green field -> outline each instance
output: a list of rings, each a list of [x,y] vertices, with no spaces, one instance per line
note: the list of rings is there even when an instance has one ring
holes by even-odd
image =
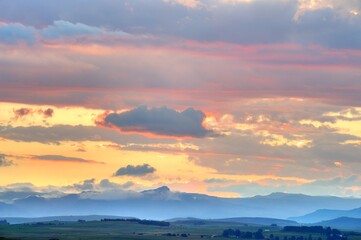
[[[253,225],[249,225],[234,223],[208,222],[181,222],[173,223],[168,227],[152,226],[129,222],[104,222],[94,221],[81,223],[75,222],[58,223],[54,225],[28,225],[24,224],[10,225],[6,225],[0,226],[0,237],[11,238],[9,239],[40,240],[58,239],[61,240],[104,240],[127,239],[187,239],[208,239],[215,235],[221,235],[224,229],[232,228],[242,231],[249,231],[254,232],[261,228],[264,232],[265,238],[270,238],[271,234],[278,237],[282,240],[284,236],[303,236],[307,239],[308,235],[303,235],[299,233],[288,233],[282,232],[280,227],[269,227]],[[361,237],[349,236],[348,240],[361,240]],[[161,236],[168,233],[179,235],[180,236]],[[317,239],[320,235],[312,234],[313,239]],[[214,239],[231,239],[229,238],[217,237]],[[187,234],[187,237],[181,237],[181,234]],[[323,240],[325,240],[325,236],[321,236]]]

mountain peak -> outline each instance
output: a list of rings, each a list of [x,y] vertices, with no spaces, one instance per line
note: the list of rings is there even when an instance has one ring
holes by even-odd
[[[154,193],[158,194],[163,193],[165,194],[170,192],[170,191],[169,187],[165,186],[161,186],[161,187],[154,189],[153,189],[142,191],[142,193],[149,194],[154,194]]]
[[[263,197],[279,198],[286,197],[299,197],[303,196],[306,197],[310,197],[310,196],[302,194],[296,193],[292,193],[278,192],[274,192],[270,194]]]
[[[170,191],[169,187],[165,186],[164,186],[154,189],[154,191],[159,192],[169,192]]]

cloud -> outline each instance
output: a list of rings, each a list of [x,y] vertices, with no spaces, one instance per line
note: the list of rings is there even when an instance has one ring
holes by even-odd
[[[6,167],[14,165],[14,163],[12,161],[8,160],[7,161],[7,156],[3,154],[0,154],[0,167]]]
[[[0,42],[8,44],[14,44],[21,43],[34,44],[36,41],[36,32],[35,28],[27,26],[25,26],[19,23],[1,23],[0,21]]]
[[[14,119],[17,120],[25,117],[29,115],[33,115],[35,112],[35,114],[39,114],[43,115],[44,118],[49,118],[53,116],[54,112],[54,110],[50,108],[44,109],[46,110],[41,109],[37,109],[37,110],[29,108],[18,108],[20,109],[15,109],[13,110],[14,114]]]
[[[47,109],[42,111],[43,114],[45,118],[49,118],[53,116],[54,112],[54,110],[50,108]]]
[[[318,46],[280,45],[242,46],[220,43],[176,42],[172,49],[169,45],[148,47],[101,46],[88,44],[66,45],[59,45],[37,49],[37,54],[33,54],[33,49],[21,48],[9,53],[6,47],[0,47],[0,61],[4,63],[0,65],[1,83],[4,87],[0,89],[1,101],[55,105],[73,105],[107,109],[133,108],[140,105],[161,106],[166,103],[168,107],[183,109],[189,106],[195,106],[204,110],[217,107],[219,112],[229,105],[225,103],[254,98],[265,98],[278,97],[310,99],[340,105],[359,106],[359,82],[361,58],[357,51],[345,50],[332,50]],[[20,67],[24,71],[15,71]],[[138,61],[141,55],[142,61]]]
[[[94,190],[95,186],[95,179],[93,178],[91,179],[84,180],[82,183],[80,183],[72,185],[76,190],[81,191],[90,191]]]
[[[314,11],[322,9],[331,9],[336,12],[341,16],[344,17],[349,17],[351,13],[351,15],[357,15],[360,13],[361,9],[361,5],[360,1],[356,0],[343,1],[333,0],[316,0],[318,1],[310,0],[299,0],[298,10],[293,18],[297,21],[299,21],[302,16],[309,11]]]
[[[241,196],[245,196],[266,195],[275,192],[297,193],[301,193],[310,195],[321,196],[343,196],[341,197],[357,196],[361,194],[361,190],[359,187],[361,183],[361,178],[357,175],[353,175],[346,177],[340,177],[330,178],[326,179],[314,180],[308,183],[301,184],[294,181],[280,180],[265,179],[260,182],[252,182],[235,184],[224,186],[210,187],[209,190],[214,191],[234,192],[240,194]]]
[[[307,114],[303,116],[303,107],[297,108],[294,116],[290,106],[282,107],[274,102],[264,103],[258,106],[252,104],[248,106],[239,105],[239,109],[250,115],[229,118],[222,123],[222,117],[218,122],[214,120],[212,128],[224,134],[222,138],[206,139],[192,139],[187,142],[199,147],[193,152],[187,151],[189,159],[199,165],[215,169],[218,173],[236,175],[272,175],[284,177],[297,177],[303,179],[314,179],[325,178],[338,175],[341,171],[345,174],[358,174],[357,170],[360,166],[361,151],[358,144],[352,144],[360,141],[358,136],[354,136],[351,132],[347,134],[342,133],[337,125],[333,127],[328,125],[316,127],[312,125],[299,123],[303,118],[313,116],[317,118],[330,110],[330,106],[318,109],[310,107]],[[351,123],[357,115],[354,110],[354,117],[350,118]],[[305,139],[309,140],[308,144],[304,145]],[[262,110],[256,115],[257,109]]]
[[[210,179],[206,179],[205,178],[204,183],[211,184],[222,184],[235,182],[233,180],[218,178],[208,178]]]
[[[15,120],[16,119],[18,119],[28,115],[32,113],[32,110],[28,108],[21,108],[19,109],[14,109]]]
[[[54,23],[39,31],[41,35],[44,39],[55,40],[55,39],[83,37],[88,36],[88,37],[95,36],[127,36],[126,32],[118,31],[110,31],[103,28],[91,26],[81,23],[73,23],[66,21],[62,20],[58,20],[53,22]]]
[[[169,3],[174,3],[182,5],[189,8],[194,8],[198,7],[201,3],[200,1],[196,0],[163,0],[164,2]]]
[[[99,181],[94,178],[90,178],[70,185],[60,186],[54,186],[50,185],[46,186],[36,186],[30,183],[16,183],[3,186],[0,186],[0,201],[11,203],[15,200],[25,198],[29,196],[41,196],[46,198],[50,198],[66,196],[68,194],[79,194],[80,197],[88,199],[120,199],[139,196],[139,193],[135,192],[131,190],[126,190],[136,184],[130,181],[123,183],[118,183],[112,182],[106,179]]]
[[[80,14],[74,10],[83,7],[82,0],[61,3],[53,2],[44,3],[40,0],[30,0],[31,6],[25,5],[19,0],[14,0],[1,3],[0,15],[8,22],[20,22],[25,25],[41,27],[50,26],[43,29],[44,37],[49,39],[83,35],[92,36],[114,32],[122,33],[118,28],[136,35],[170,36],[182,39],[189,39],[204,42],[229,42],[241,44],[281,44],[285,43],[318,44],[331,47],[344,48],[352,47],[360,49],[360,4],[358,0],[341,1],[337,0],[266,1],[262,0],[212,0],[155,0],[150,3],[146,0],[133,0],[120,5],[118,0],[108,0],[100,2],[93,0],[87,1],[87,10]],[[28,18],[24,17],[29,10],[38,18]],[[166,15],[156,16],[155,12],[166,12]],[[103,30],[105,25],[111,30]],[[354,38],[344,38],[345,34]],[[15,8],[19,11],[10,11]],[[103,11],[109,13],[104,15]]]
[[[156,170],[156,169],[147,164],[142,164],[144,165],[136,165],[138,166],[129,165],[125,167],[118,169],[114,175],[115,176],[145,176],[145,175],[154,173]]]
[[[61,141],[102,141],[119,139],[119,134],[113,131],[106,129],[101,129],[96,127],[88,126],[82,126],[57,125],[50,127],[35,126],[25,127],[13,127],[9,126],[5,127],[0,125],[0,137],[16,141],[27,142],[38,142],[48,144],[50,143],[55,144],[60,144]]]
[[[202,125],[206,116],[203,112],[192,109],[194,108],[189,108],[181,112],[165,107],[148,109],[147,107],[143,106],[126,112],[120,113],[111,113],[105,116],[103,122],[98,123],[104,126],[113,127],[117,128],[124,132],[150,132],[158,135],[173,136],[184,136],[201,138],[206,136],[212,134],[212,130],[208,130]]]
[[[44,187],[45,192],[50,190],[48,189],[55,189],[58,191],[65,193],[83,193],[84,198],[85,196],[96,195],[100,199],[103,195],[107,195],[111,192],[116,193],[121,196],[124,190],[129,188],[135,184],[130,181],[123,183],[118,183],[112,182],[108,179],[103,179],[99,181],[94,178],[90,179],[86,179],[77,183],[65,186],[50,186]]]
[[[127,189],[135,185],[136,184],[130,181],[129,181],[125,183],[121,184],[114,183],[110,181],[107,179],[102,179],[99,184],[99,188],[100,187],[107,190],[112,190],[121,188],[122,189]]]
[[[0,42],[7,44],[12,44],[25,43],[31,45],[33,45],[42,41],[50,41],[61,40],[68,39],[66,40],[75,39],[85,41],[101,41],[102,37],[106,39],[108,37],[122,37],[130,35],[122,31],[116,30],[112,31],[101,27],[91,26],[81,23],[73,23],[68,21],[62,20],[57,20],[43,28],[36,28],[32,26],[26,25],[19,23],[4,23],[0,22]]]
[[[0,137],[11,140],[21,142],[37,142],[47,144],[59,144],[63,141],[73,141],[77,142],[86,141],[103,141],[112,142],[123,145],[131,144],[139,144],[143,145],[156,144],[176,144],[177,140],[170,138],[157,138],[156,140],[139,134],[128,134],[122,135],[118,132],[111,129],[95,127],[96,126],[84,126],[80,125],[76,126],[64,125],[56,125],[49,127],[36,126],[22,127],[0,126]]]
[[[69,157],[58,155],[35,155],[31,157],[33,158],[31,159],[37,160],[52,161],[69,162],[89,163],[104,164],[103,162],[100,162],[92,160],[88,160],[80,158],[73,157]]]

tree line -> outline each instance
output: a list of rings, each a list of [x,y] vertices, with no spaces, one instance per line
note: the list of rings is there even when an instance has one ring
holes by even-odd
[[[255,232],[251,232],[247,231],[248,232],[242,232],[238,229],[227,229],[223,231],[222,236],[228,238],[234,238],[251,239],[264,239],[263,231],[260,228],[259,230]]]
[[[113,222],[117,221],[117,222],[121,221],[128,222],[132,222],[145,225],[163,226],[167,227],[170,226],[170,223],[165,221],[148,220],[134,219],[108,219],[104,218],[106,219],[101,219],[102,222]]]
[[[283,231],[287,232],[291,232],[310,233],[317,233],[327,235],[339,235],[342,233],[337,229],[333,229],[329,227],[325,228],[321,226],[285,226],[283,229]]]

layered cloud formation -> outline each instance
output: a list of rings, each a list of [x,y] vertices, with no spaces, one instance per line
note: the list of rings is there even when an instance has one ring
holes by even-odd
[[[224,196],[264,194],[274,191],[295,191],[313,194],[332,194],[330,185],[337,185],[334,195],[347,196],[358,196],[361,192],[359,181],[361,133],[361,69],[361,3],[357,0],[344,1],[330,0],[269,1],[263,0],[106,0],[40,1],[0,0],[0,101],[2,112],[0,116],[0,158],[1,184],[5,186],[30,181],[34,188],[55,184],[57,190],[74,192],[86,189],[103,189],[108,188],[141,190],[166,184],[176,190],[201,192]]]

